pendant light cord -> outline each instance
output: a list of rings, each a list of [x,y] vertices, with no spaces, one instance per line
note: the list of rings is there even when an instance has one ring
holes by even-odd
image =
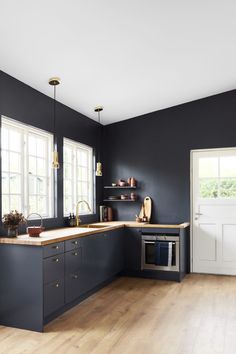
[[[56,85],[54,85],[54,118],[53,125],[54,135],[56,132]]]

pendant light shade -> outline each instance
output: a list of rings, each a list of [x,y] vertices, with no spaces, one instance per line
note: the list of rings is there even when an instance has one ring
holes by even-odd
[[[96,164],[96,176],[101,177],[102,175],[102,164],[100,160],[100,154],[98,154],[98,160]],[[94,111],[98,113],[98,122],[101,123],[100,112],[103,111],[103,107],[102,106],[99,106],[95,107]]]
[[[53,115],[53,123],[54,141],[54,147],[53,156],[52,167],[55,169],[59,169],[60,167],[58,155],[56,137],[55,138],[56,130],[56,86],[60,84],[60,78],[58,77],[53,77],[49,79],[49,84],[53,86],[54,88],[54,96]]]

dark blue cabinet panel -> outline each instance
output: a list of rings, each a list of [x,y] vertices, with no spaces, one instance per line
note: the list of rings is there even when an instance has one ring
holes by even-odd
[[[109,250],[108,251],[108,260],[107,262],[109,266],[108,267],[108,274],[110,277],[115,275],[123,270],[124,266],[124,240],[123,229],[117,229],[119,230],[114,230],[110,231],[107,233],[108,239],[107,238]]]
[[[59,254],[64,253],[64,242],[59,242],[51,244],[43,247],[43,256],[44,258],[53,256]]]
[[[124,232],[125,262],[125,269],[129,271],[140,271],[141,269],[141,229],[133,228],[125,228]]]
[[[81,237],[79,238],[77,238],[65,241],[65,252],[75,249],[79,247],[82,247],[83,242],[83,238]]]
[[[44,273],[43,271],[44,278],[44,284],[52,282],[57,279],[61,279],[64,278],[64,254],[59,254],[61,255],[55,255],[55,256],[44,259],[43,264]]]
[[[62,307],[63,307],[64,303],[64,279],[59,279],[55,281],[44,286],[44,317],[48,316]]]

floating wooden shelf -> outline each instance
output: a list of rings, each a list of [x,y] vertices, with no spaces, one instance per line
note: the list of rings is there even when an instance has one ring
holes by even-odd
[[[102,201],[107,202],[137,202],[137,200],[127,199],[105,199]]]
[[[138,187],[134,186],[104,186],[105,189],[135,189]]]

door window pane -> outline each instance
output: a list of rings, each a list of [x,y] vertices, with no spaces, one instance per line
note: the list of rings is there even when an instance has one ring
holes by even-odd
[[[219,192],[219,197],[224,198],[236,198],[236,178],[229,178],[223,179],[224,178],[220,179]]]
[[[236,156],[226,156],[224,157],[220,157],[220,177],[235,177],[236,179]]]
[[[205,158],[199,158],[199,177],[202,178],[218,177],[218,158],[213,157],[207,157]]]
[[[203,198],[217,198],[218,196],[218,179],[213,179],[215,178],[210,179],[206,179],[206,178],[204,179],[200,179],[200,197]]]

